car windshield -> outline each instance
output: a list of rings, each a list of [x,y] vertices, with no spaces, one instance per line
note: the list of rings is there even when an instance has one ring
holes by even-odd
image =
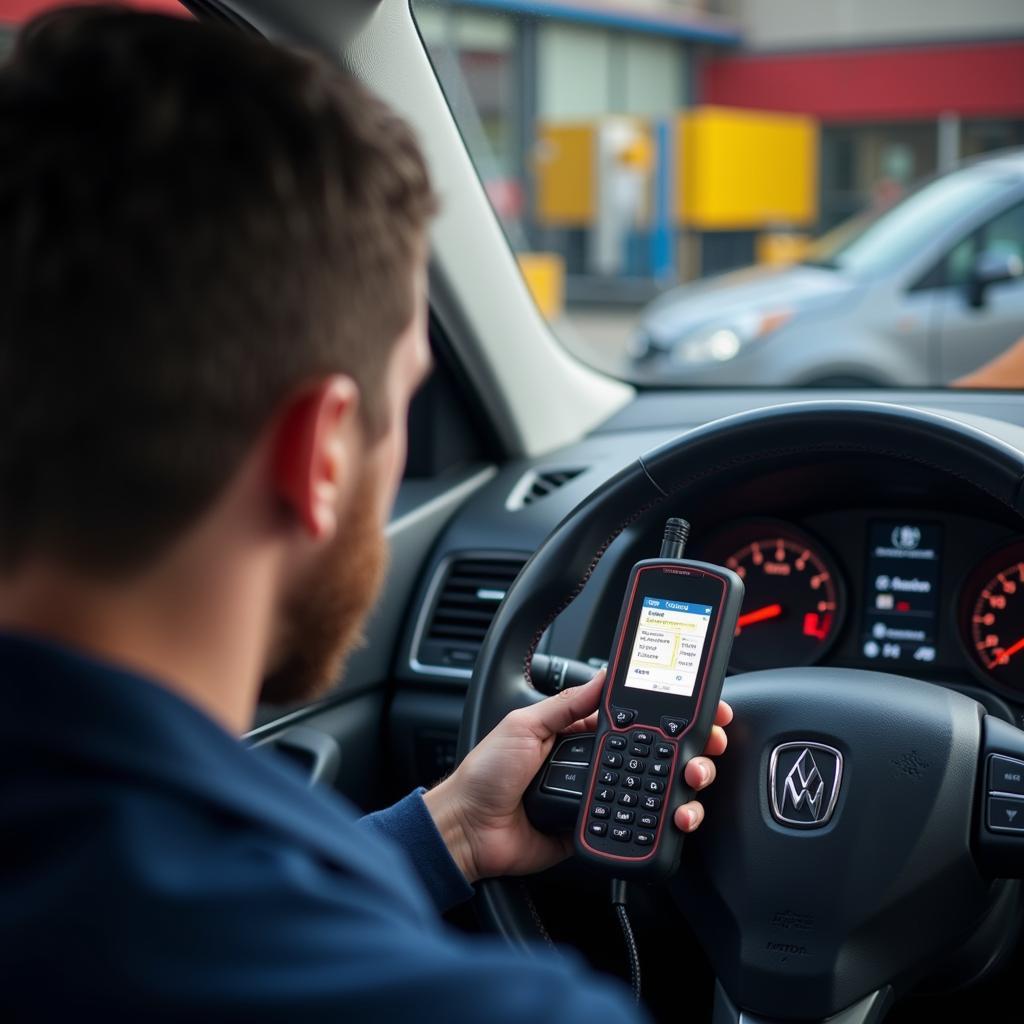
[[[1024,6],[986,0],[945,6],[938,46],[929,6],[918,2],[886,8],[742,0],[412,0],[412,10],[457,124],[531,292],[555,334],[577,357],[625,379],[658,387],[1024,387],[1024,90],[1014,87],[1024,63]]]
[[[973,211],[986,209],[999,198],[1013,193],[1014,179],[999,175],[979,173],[975,168],[950,174],[928,183],[890,209],[856,216],[812,242],[802,264],[842,270],[856,276],[866,276],[898,268],[918,253],[927,249],[932,238],[946,234],[951,225],[973,223]]]

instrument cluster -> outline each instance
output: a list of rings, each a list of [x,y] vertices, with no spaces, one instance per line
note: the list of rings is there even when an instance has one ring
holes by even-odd
[[[736,672],[822,662],[927,677],[972,674],[1003,694],[1024,701],[1024,538],[959,516],[909,514],[866,511],[813,516],[796,523],[767,517],[737,520],[708,535],[701,545],[693,545],[692,556],[728,566],[743,578],[747,592],[736,632],[730,668]]]

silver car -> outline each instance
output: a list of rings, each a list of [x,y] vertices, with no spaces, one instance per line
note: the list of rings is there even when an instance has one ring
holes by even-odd
[[[749,268],[685,285],[666,292],[646,308],[628,349],[638,377],[685,385],[932,386],[946,383],[981,366],[1024,335],[1024,150],[1011,150],[974,161],[924,184],[896,205],[874,217],[856,218],[818,240],[805,262],[787,268]]]

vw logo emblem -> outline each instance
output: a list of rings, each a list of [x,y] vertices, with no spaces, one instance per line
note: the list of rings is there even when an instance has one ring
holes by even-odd
[[[804,829],[819,828],[825,825],[831,818],[838,799],[843,770],[843,758],[839,751],[828,745],[811,742],[792,742],[777,746],[771,756],[769,771],[769,798],[773,817],[781,824]]]

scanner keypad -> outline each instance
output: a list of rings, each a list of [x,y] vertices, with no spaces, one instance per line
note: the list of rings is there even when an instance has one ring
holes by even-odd
[[[606,768],[617,767],[619,772],[603,771],[594,792],[587,832],[592,844],[599,850],[622,856],[645,857],[654,844],[660,814],[670,779],[672,760],[676,752],[675,743],[656,741],[651,730],[635,729],[626,734],[612,733],[606,735],[598,752],[598,762]],[[610,818],[611,824],[600,831],[593,826],[604,825]]]

